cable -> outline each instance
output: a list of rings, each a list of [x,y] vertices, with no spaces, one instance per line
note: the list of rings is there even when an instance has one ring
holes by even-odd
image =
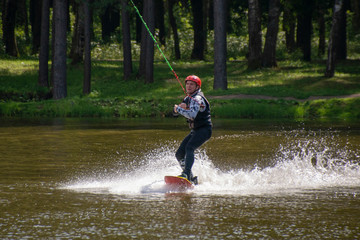
[[[130,0],[130,1],[135,9],[138,15],[143,23],[149,34],[153,40],[167,64],[171,70],[177,80],[182,88],[185,94],[186,95],[187,95],[186,91],[178,77],[176,73],[172,67],[170,63],[161,49],[157,41],[151,32],[142,16],[141,15],[138,9],[132,0]]]

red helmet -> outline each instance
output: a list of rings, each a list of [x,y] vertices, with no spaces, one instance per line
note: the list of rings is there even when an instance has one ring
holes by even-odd
[[[196,83],[200,88],[201,86],[201,80],[198,76],[194,75],[188,75],[190,76],[186,77],[185,81],[185,85],[187,81],[191,81]]]

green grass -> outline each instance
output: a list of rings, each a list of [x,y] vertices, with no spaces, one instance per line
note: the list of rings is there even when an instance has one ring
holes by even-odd
[[[360,75],[360,69],[357,67],[360,61],[350,60],[338,64],[336,76],[330,79],[324,77],[325,62],[306,63],[299,61],[285,61],[279,62],[278,68],[267,69],[263,69],[255,71],[248,71],[246,62],[241,62],[229,64],[228,69],[229,73],[228,78],[229,91],[213,91],[210,93],[215,95],[226,94],[234,94],[238,93],[249,94],[258,94],[277,97],[293,97],[303,99],[312,96],[323,96],[344,95],[358,93],[360,89],[360,84],[358,80]]]
[[[144,84],[142,79],[137,79],[136,74],[138,67],[136,62],[134,65],[134,74],[130,80],[123,81],[122,61],[92,61],[92,93],[86,97],[82,93],[83,69],[81,65],[73,66],[69,64],[67,69],[68,97],[62,100],[56,101],[49,99],[49,89],[37,87],[38,69],[38,59],[0,59],[0,116],[22,116],[33,117],[38,116],[61,117],[163,117],[170,116],[173,104],[180,102],[184,96],[183,90],[164,61],[155,62],[154,84]],[[228,90],[213,90],[213,62],[171,62],[172,66],[179,76],[182,82],[187,75],[196,74],[202,79],[203,85],[202,89],[207,96],[238,94],[248,94],[278,97],[278,100],[237,99],[225,100],[211,99],[213,116],[221,118],[327,118],[356,119],[360,118],[360,99],[337,99],[310,101],[287,101],[280,98],[293,97],[304,100],[310,96],[334,96],[360,93],[360,60],[349,60],[337,63],[335,78],[324,78],[325,62],[320,60],[311,63],[299,61],[279,61],[277,68],[248,71],[246,61],[232,61],[227,63],[228,79]]]

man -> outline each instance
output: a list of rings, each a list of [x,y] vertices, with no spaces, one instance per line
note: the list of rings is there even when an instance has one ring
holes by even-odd
[[[209,103],[201,91],[201,82],[200,78],[194,75],[190,75],[185,80],[185,84],[187,95],[184,99],[181,104],[174,106],[174,113],[183,115],[186,118],[191,130],[190,134],[185,137],[182,142],[176,153],[176,157],[183,171],[180,176],[185,178],[192,182],[197,183],[196,177],[194,178],[191,170],[194,163],[194,151],[198,148],[210,138],[212,134],[212,126]]]

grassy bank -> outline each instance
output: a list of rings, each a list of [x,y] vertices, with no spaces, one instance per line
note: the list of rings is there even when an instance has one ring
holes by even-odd
[[[278,68],[248,71],[246,62],[238,61],[228,63],[228,91],[212,90],[213,80],[212,62],[183,62],[171,63],[181,79],[190,74],[195,74],[201,76],[203,83],[203,90],[210,100],[212,107],[213,116],[219,118],[260,118],[313,119],[323,118],[360,119],[360,98],[339,99],[335,98],[304,101],[309,96],[336,96],[360,93],[360,77],[359,60],[348,60],[337,64],[336,77],[329,79],[323,77],[325,62],[321,61],[309,63],[298,61],[281,61]],[[141,79],[137,79],[135,75],[128,81],[123,80],[121,61],[94,61],[92,71],[92,93],[88,96],[82,96],[82,66],[68,66],[68,98],[56,101],[51,99],[51,95],[47,89],[37,87],[37,74],[38,64],[37,59],[26,59],[16,60],[0,60],[0,116],[7,117],[11,116],[32,117],[118,117],[122,118],[139,117],[164,117],[171,116],[172,106],[182,100],[184,94],[179,84],[174,78],[167,65],[159,61],[155,65],[154,83],[145,85]],[[272,100],[250,99],[212,99],[211,96],[225,96],[232,94],[246,94],[271,96],[277,98]],[[293,97],[299,100],[284,100],[285,97]],[[135,73],[138,68],[135,64]]]
[[[172,106],[176,99],[161,100],[157,99],[152,100],[140,99],[102,99],[74,98],[57,101],[52,100],[35,102],[16,102],[12,101],[4,103],[0,103],[0,112],[1,116],[12,117],[12,116],[25,117],[108,117],[129,118],[152,117],[171,117]],[[239,118],[262,119],[334,119],[349,120],[360,119],[360,98],[353,98],[349,99],[341,99],[319,100],[300,102],[296,101],[240,99],[232,100],[212,100],[212,116],[218,118]]]

